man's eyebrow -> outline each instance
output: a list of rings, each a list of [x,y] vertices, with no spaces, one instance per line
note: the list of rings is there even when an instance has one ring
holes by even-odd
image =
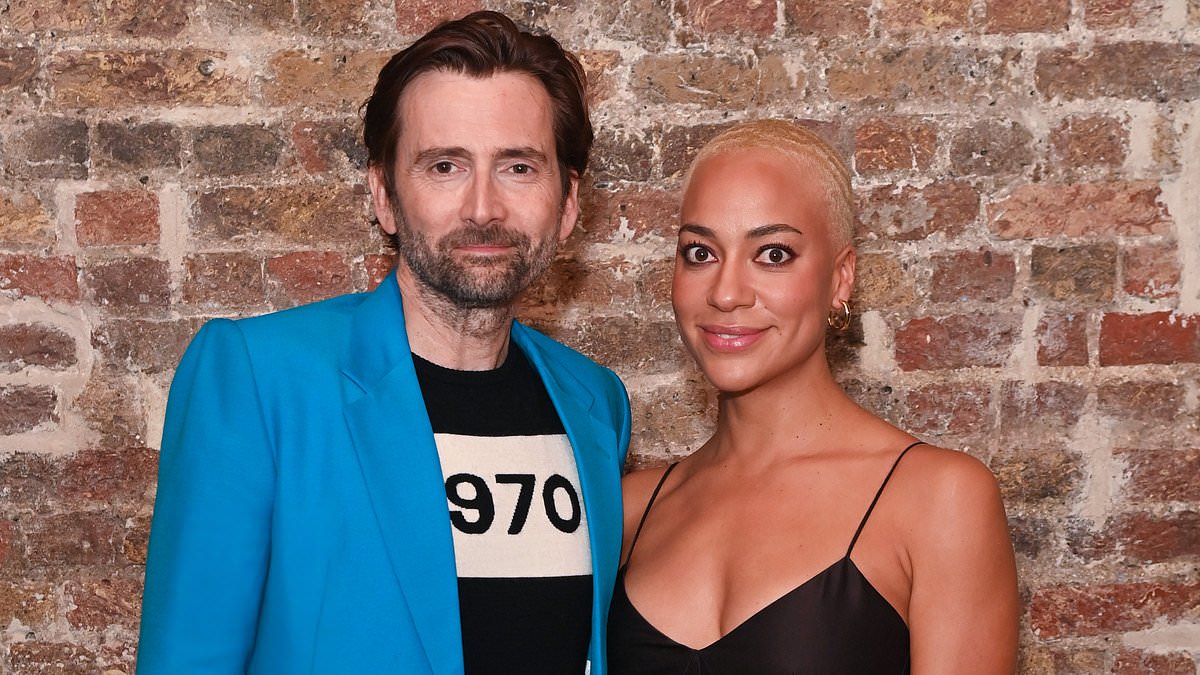
[[[453,158],[460,159],[469,157],[470,153],[465,148],[458,146],[451,146],[447,147],[436,147],[428,148],[417,153],[414,159],[414,164],[420,164],[442,158]]]
[[[506,148],[497,153],[496,157],[503,160],[514,159],[527,159],[539,163],[547,163],[548,159],[547,155],[543,152],[533,147],[526,146],[524,147]]]

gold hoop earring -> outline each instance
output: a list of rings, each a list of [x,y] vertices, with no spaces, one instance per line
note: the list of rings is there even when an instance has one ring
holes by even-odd
[[[840,300],[841,307],[841,311],[834,309],[829,311],[827,318],[827,322],[831,328],[839,332],[844,331],[848,328],[851,322],[851,311],[848,304],[845,300]]]

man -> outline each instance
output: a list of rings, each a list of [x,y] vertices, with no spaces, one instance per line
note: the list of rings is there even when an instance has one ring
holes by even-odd
[[[555,40],[522,32],[500,13],[479,12],[431,31],[384,66],[365,112],[368,179],[376,215],[399,249],[397,268],[376,290],[242,321],[213,320],[199,332],[178,368],[168,404],[147,570],[138,670],[141,675],[206,673],[349,673],[604,673],[604,624],[618,560],[621,530],[619,473],[629,441],[629,400],[615,374],[513,320],[515,296],[545,270],[578,217],[578,185],[592,141],[581,67]]]

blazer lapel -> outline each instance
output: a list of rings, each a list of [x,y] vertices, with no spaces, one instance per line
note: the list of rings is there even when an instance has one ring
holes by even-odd
[[[540,374],[559,415],[572,446],[581,484],[588,522],[593,570],[593,637],[598,636],[606,621],[607,603],[599,601],[610,596],[619,562],[622,521],[622,510],[618,451],[620,431],[612,427],[609,421],[597,419],[591,412],[594,401],[592,392],[567,369],[548,360],[548,355],[539,348],[530,329],[514,322],[512,337],[524,350],[534,367]]]
[[[402,302],[393,272],[358,308],[342,370],[361,397],[349,396],[344,414],[390,561],[434,674],[460,673],[463,668],[457,584],[451,532],[438,454],[412,362],[403,319]]]

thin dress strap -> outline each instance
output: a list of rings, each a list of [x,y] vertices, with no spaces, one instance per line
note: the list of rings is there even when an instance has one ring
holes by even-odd
[[[669,475],[676,466],[678,462],[674,462],[669,465],[660,478],[652,493],[640,519],[633,538],[630,544],[630,548],[621,567],[626,566],[631,557],[641,531],[649,512],[666,480]]]
[[[849,557],[876,504],[895,470],[906,453],[915,446],[925,444],[923,441],[916,441],[908,446],[898,455],[891,468],[885,477],[862,519],[852,539],[844,557]]]

